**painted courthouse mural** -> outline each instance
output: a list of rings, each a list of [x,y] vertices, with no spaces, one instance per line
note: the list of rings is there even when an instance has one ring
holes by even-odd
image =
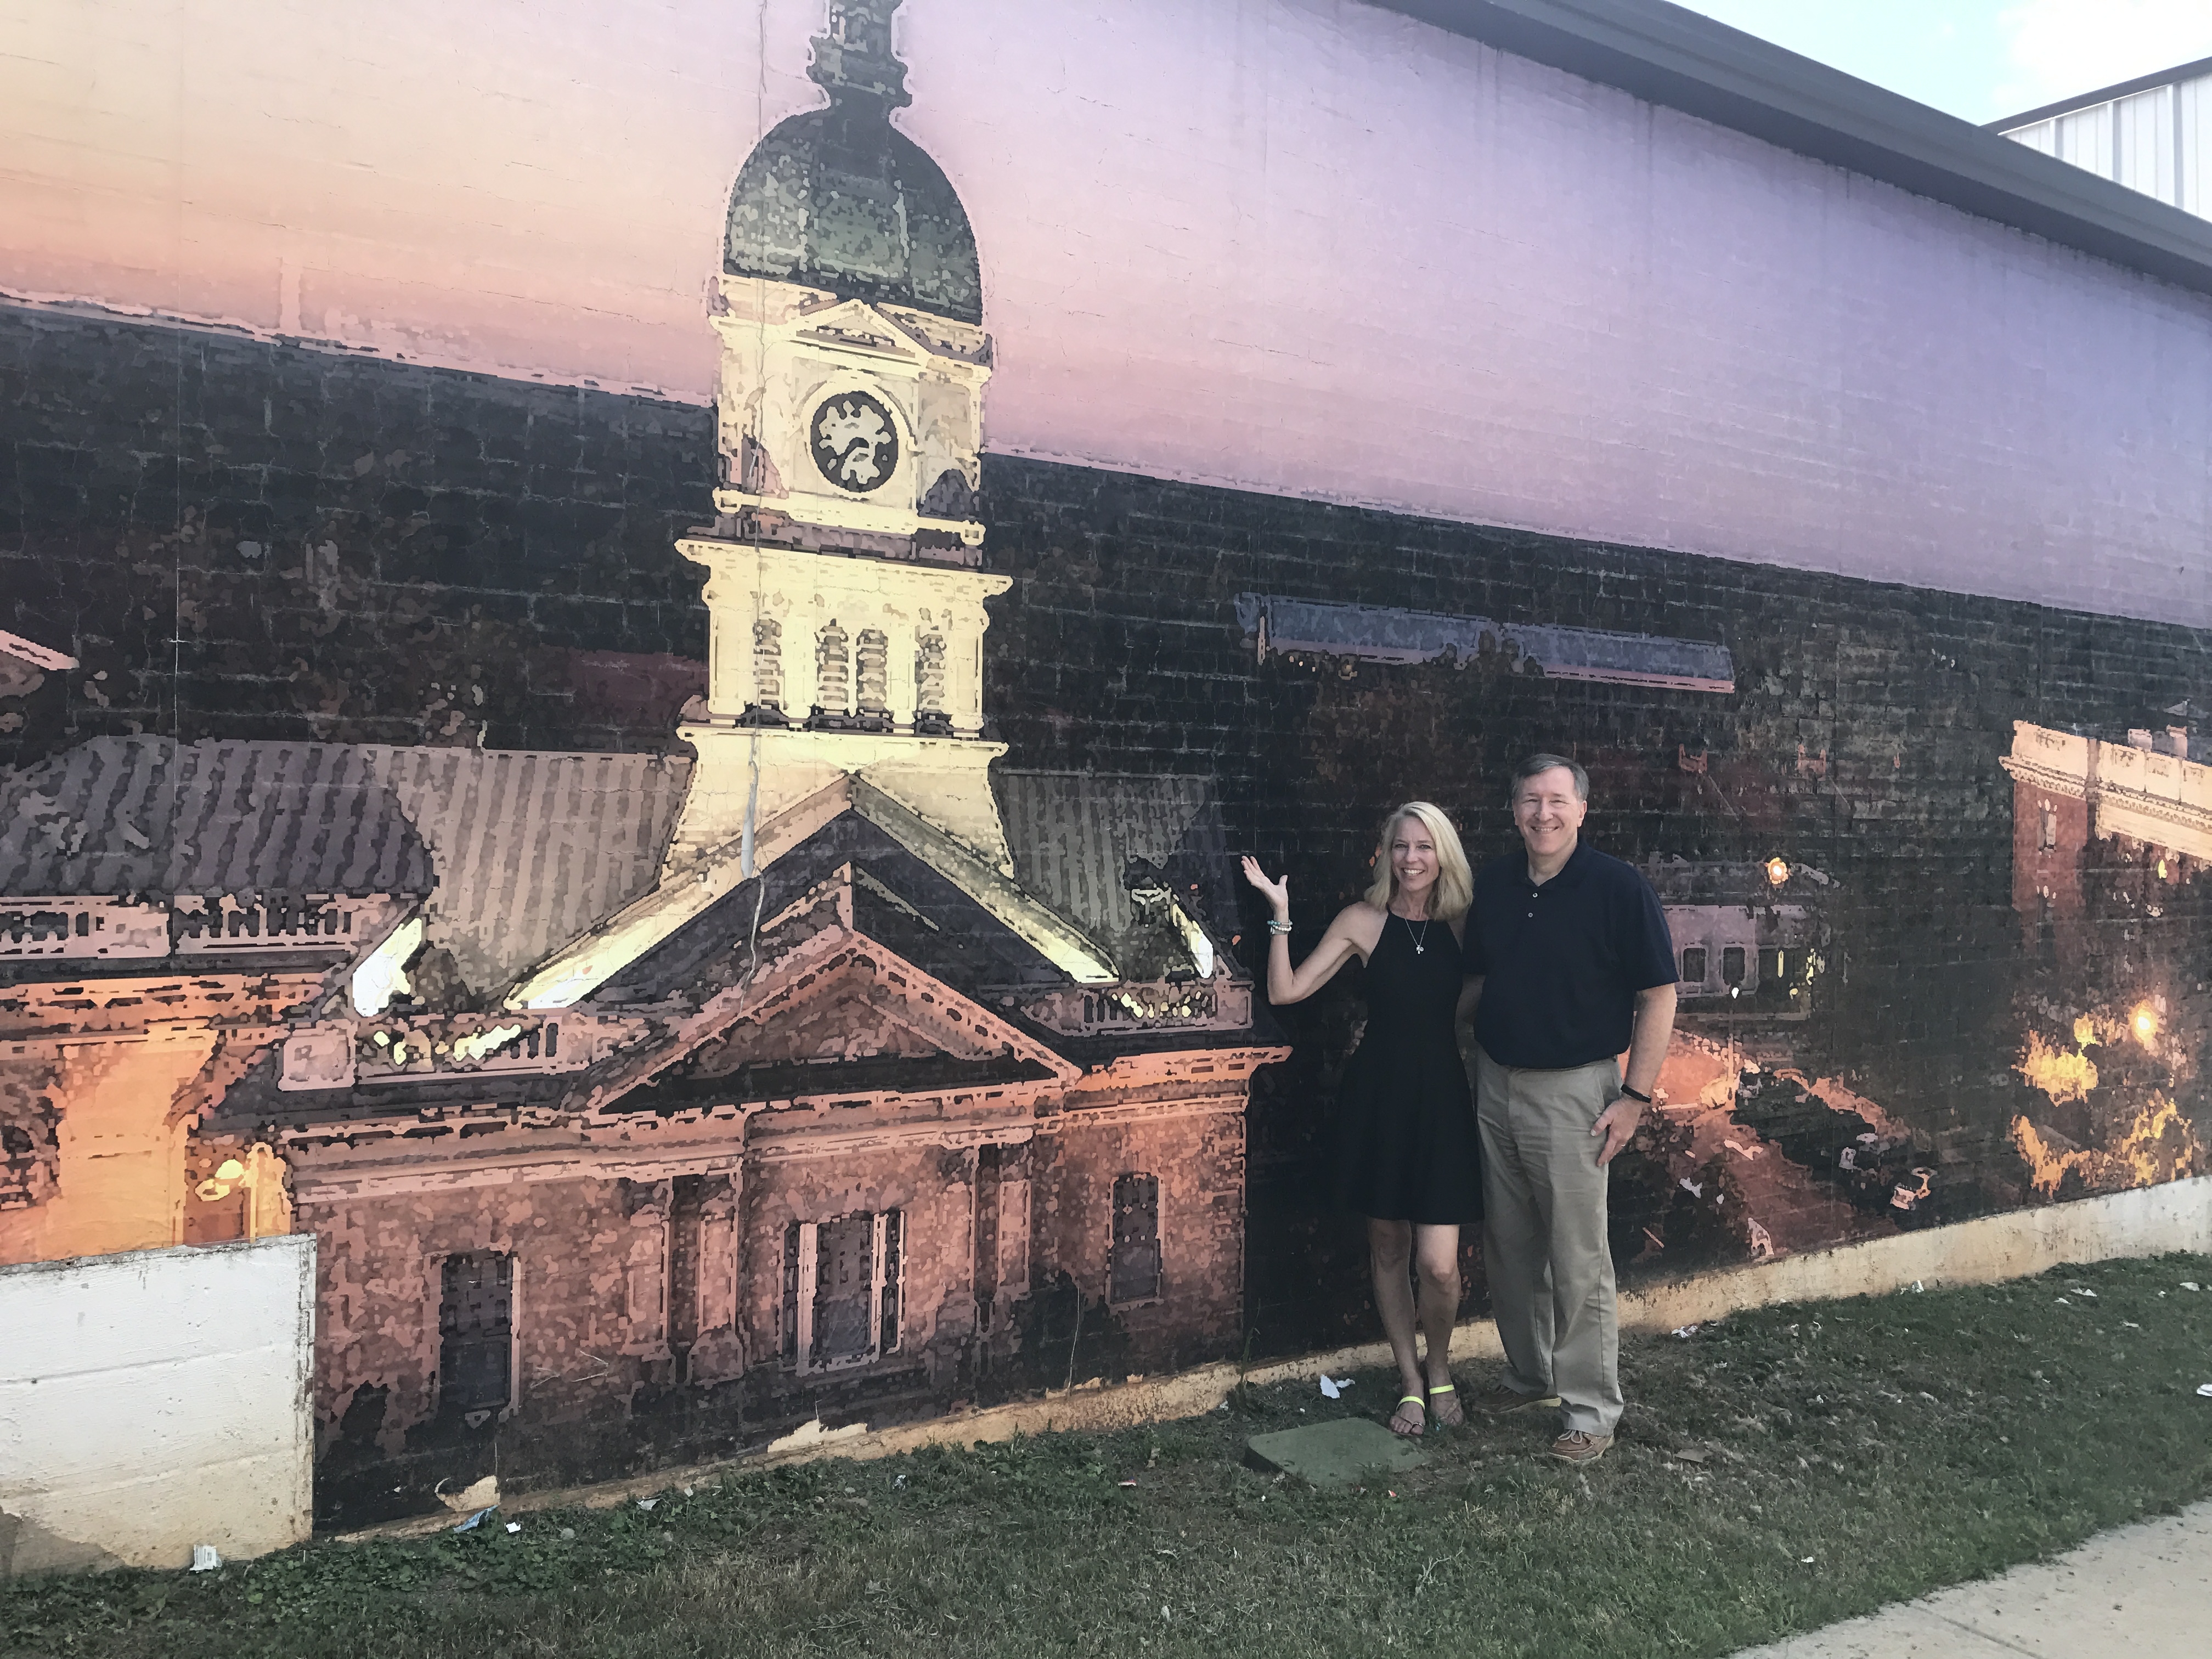
[[[1674,930],[1685,1011],[1658,1111],[1615,1174],[1613,1243],[1630,1275],[1695,1271],[2206,1171],[2204,868],[2212,781],[2200,761],[2204,635],[2183,627],[1532,530],[1503,529],[991,450],[990,226],[900,123],[910,101],[891,0],[854,0],[811,25],[814,102],[738,156],[697,353],[714,368],[713,410],[42,301],[0,307],[13,457],[0,742],[0,1261],[313,1231],[319,1245],[318,1510],[332,1522],[416,1509],[494,1469],[512,1487],[722,1453],[781,1435],[1361,1334],[1370,1323],[1354,1228],[1320,1208],[1319,1134],[1359,1012],[1355,987],[1272,1016],[1231,850],[1290,869],[1306,935],[1364,883],[1375,822],[1408,794],[1443,801],[1478,850],[1511,844],[1498,780],[1533,746],[1577,753],[1596,781],[1590,838],[1648,870]]]

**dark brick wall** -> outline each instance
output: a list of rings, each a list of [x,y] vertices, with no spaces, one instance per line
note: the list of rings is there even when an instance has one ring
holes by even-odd
[[[2034,1103],[2012,1068],[2031,1022],[2057,1030],[2090,998],[2118,1006],[2153,977],[2175,989],[2174,1030],[2205,1025],[2194,887],[2166,896],[2156,928],[2115,900],[2080,939],[2108,964],[2030,960],[2012,903],[2012,784],[2000,767],[2015,719],[2117,732],[2203,691],[2208,639],[2186,629],[1646,550],[1581,543],[999,457],[987,461],[988,563],[1016,577],[988,635],[987,705],[1018,766],[1217,775],[1235,842],[1291,871],[1304,939],[1361,884],[1381,813],[1414,794],[1451,809],[1478,856],[1510,844],[1501,784],[1514,757],[1539,745],[1578,755],[1596,780],[1589,838],[1623,856],[1805,861],[1833,876],[1832,966],[1791,1055],[1906,1118],[1963,1208],[2021,1200],[2008,1126]],[[659,748],[704,668],[699,579],[669,543],[710,508],[712,416],[702,408],[477,376],[146,324],[0,307],[0,625],[82,658],[84,667],[0,706],[0,760],[32,758],[100,732],[592,748]],[[1717,641],[1734,654],[1738,690],[1728,696],[1551,681],[1488,663],[1393,667],[1255,658],[1231,611],[1245,590]],[[1298,1054],[1262,1077],[1251,1118],[1251,1313],[1266,1348],[1364,1329],[1353,1232],[1316,1206],[1311,1153],[1360,1005],[1354,975],[1286,1016]],[[2172,1067],[2173,1088],[2202,1125],[2209,1109],[2191,1066]]]
[[[1790,1060],[1810,1074],[1837,1076],[1909,1122],[1954,1216],[2021,1200],[2022,1170],[2008,1139],[2016,1114],[2051,1112],[2013,1070],[2028,1023],[2060,1030],[2088,1000],[2123,1006],[2154,977],[2190,1003],[2175,1016],[2200,1031],[2212,1015],[2203,990],[2203,900],[2177,889],[2157,925],[2114,911],[2084,953],[2135,962],[2118,980],[2078,959],[2037,964],[2023,957],[2011,878],[2013,782],[2001,768],[2015,720],[2105,730],[2171,722],[2163,710],[2203,684],[2207,640],[2186,629],[1633,548],[1592,544],[1000,458],[988,469],[992,563],[1016,577],[988,635],[987,704],[1022,765],[1213,771],[1222,781],[1233,842],[1291,872],[1302,939],[1364,885],[1379,817],[1401,799],[1429,797],[1449,809],[1477,859],[1514,845],[1503,785],[1516,758],[1538,747],[1575,754],[1594,775],[1589,840],[1624,857],[1809,862],[1837,880],[1827,908],[1835,943],[1814,1018],[1789,1035]],[[1321,1212],[1315,1157],[1339,1064],[1359,1015],[1355,973],[1285,1015],[1297,1056],[1261,1077],[1251,1119],[1250,1316],[1266,1349],[1356,1335],[1365,1327],[1357,1231]],[[1670,635],[1726,644],[1739,688],[1730,696],[1543,680],[1486,664],[1403,666],[1257,659],[1231,611],[1243,590]],[[2183,1061],[2181,1101],[2203,1132],[2212,1103]],[[1257,968],[1261,909],[1247,904],[1244,952]]]
[[[0,626],[82,658],[83,670],[38,689],[0,734],[0,760],[29,759],[92,735],[142,730],[182,736],[301,737],[400,743],[477,741],[507,747],[651,748],[665,745],[676,708],[703,680],[704,620],[695,574],[671,540],[711,508],[712,416],[695,406],[436,370],[196,330],[0,306]]]

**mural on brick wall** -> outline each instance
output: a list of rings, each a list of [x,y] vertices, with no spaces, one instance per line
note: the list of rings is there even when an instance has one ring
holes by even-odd
[[[1278,1017],[1255,989],[1257,911],[1231,872],[1245,848],[1291,873],[1306,933],[1365,884],[1376,823],[1409,795],[1445,803],[1478,854],[1512,845],[1502,780],[1534,747],[1576,754],[1595,781],[1589,838],[1647,870],[1675,934],[1682,1012],[1657,1110],[1614,1170],[1613,1249],[1630,1278],[1727,1266],[2204,1171],[2212,1107],[2197,1069],[2209,1005],[2198,880],[2212,849],[2212,775],[2196,760],[2203,639],[2180,628],[1182,483],[988,452],[986,266],[954,183],[892,120],[909,100],[889,0],[831,6],[811,58],[820,106],[775,125],[736,168],[700,351],[716,364],[714,409],[491,377],[62,307],[0,306],[10,449],[0,736],[0,1261],[312,1231],[319,1243],[318,1508],[338,1522],[426,1508],[485,1476],[544,1486],[1023,1392],[1364,1335],[1371,1321],[1357,1225],[1322,1206],[1322,1129],[1359,1010],[1355,978]]]

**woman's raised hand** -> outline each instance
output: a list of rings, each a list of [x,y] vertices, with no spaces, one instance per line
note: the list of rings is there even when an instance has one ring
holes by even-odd
[[[1245,855],[1242,861],[1243,872],[1246,879],[1267,899],[1279,915],[1287,915],[1289,905],[1287,875],[1274,881],[1268,880],[1258,861],[1250,855]]]

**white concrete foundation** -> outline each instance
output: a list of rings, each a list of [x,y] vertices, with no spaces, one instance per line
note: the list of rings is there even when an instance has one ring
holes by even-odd
[[[184,1568],[197,1545],[212,1545],[226,1559],[258,1555],[306,1539],[311,1530],[313,1440],[309,1395],[313,1334],[314,1239],[295,1235],[219,1246],[160,1249],[0,1268],[0,1577],[119,1565]]]

